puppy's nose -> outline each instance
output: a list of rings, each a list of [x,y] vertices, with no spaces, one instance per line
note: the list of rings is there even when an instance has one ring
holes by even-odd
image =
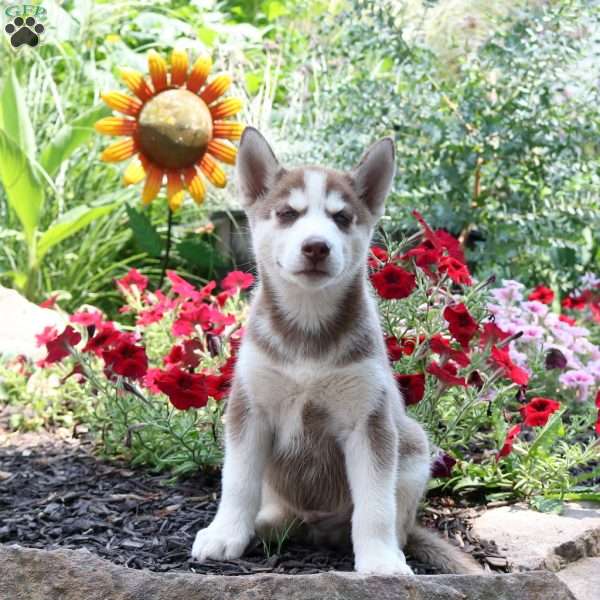
[[[301,249],[304,256],[315,263],[325,259],[330,254],[330,246],[323,238],[311,237],[304,241]]]

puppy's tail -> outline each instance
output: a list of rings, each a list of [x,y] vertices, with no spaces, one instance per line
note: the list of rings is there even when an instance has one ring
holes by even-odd
[[[433,567],[442,573],[453,574],[482,574],[483,570],[473,558],[448,542],[435,533],[423,527],[416,525],[408,535],[406,549],[410,556],[422,563]]]

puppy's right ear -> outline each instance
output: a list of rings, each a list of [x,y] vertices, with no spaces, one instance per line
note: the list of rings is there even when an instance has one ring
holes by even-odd
[[[277,174],[281,168],[275,155],[268,143],[258,130],[252,127],[246,127],[242,135],[237,158],[237,179],[243,206],[247,208],[253,205],[260,197],[264,196],[273,183]]]

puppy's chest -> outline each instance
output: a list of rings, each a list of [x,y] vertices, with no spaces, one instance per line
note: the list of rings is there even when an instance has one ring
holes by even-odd
[[[268,421],[275,434],[275,438],[280,446],[290,446],[309,437],[320,437],[328,434],[342,439],[346,431],[351,430],[361,418],[365,418],[368,411],[369,399],[372,395],[372,382],[369,382],[364,369],[340,369],[321,367],[315,365],[282,367],[256,366],[244,376],[252,401],[261,415]]]

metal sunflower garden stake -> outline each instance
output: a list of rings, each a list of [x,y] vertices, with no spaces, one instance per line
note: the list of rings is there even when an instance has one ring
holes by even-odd
[[[169,256],[173,213],[182,205],[186,189],[197,204],[204,202],[206,191],[205,177],[212,185],[222,188],[226,185],[227,177],[217,160],[230,165],[235,163],[237,150],[229,140],[238,140],[244,128],[242,124],[230,119],[242,109],[242,101],[237,98],[222,98],[233,81],[228,74],[218,74],[208,82],[212,64],[211,57],[201,55],[189,69],[187,51],[175,49],[171,55],[170,66],[155,50],[148,53],[149,80],[140,72],[127,68],[120,69],[120,76],[133,95],[114,90],[100,95],[108,106],[122,115],[103,118],[96,123],[95,128],[101,134],[123,136],[102,152],[101,159],[107,162],[117,162],[132,159],[125,170],[123,180],[124,185],[136,184],[145,179],[141,201],[145,206],[154,200],[165,182],[168,202],[168,225],[165,264]]]

